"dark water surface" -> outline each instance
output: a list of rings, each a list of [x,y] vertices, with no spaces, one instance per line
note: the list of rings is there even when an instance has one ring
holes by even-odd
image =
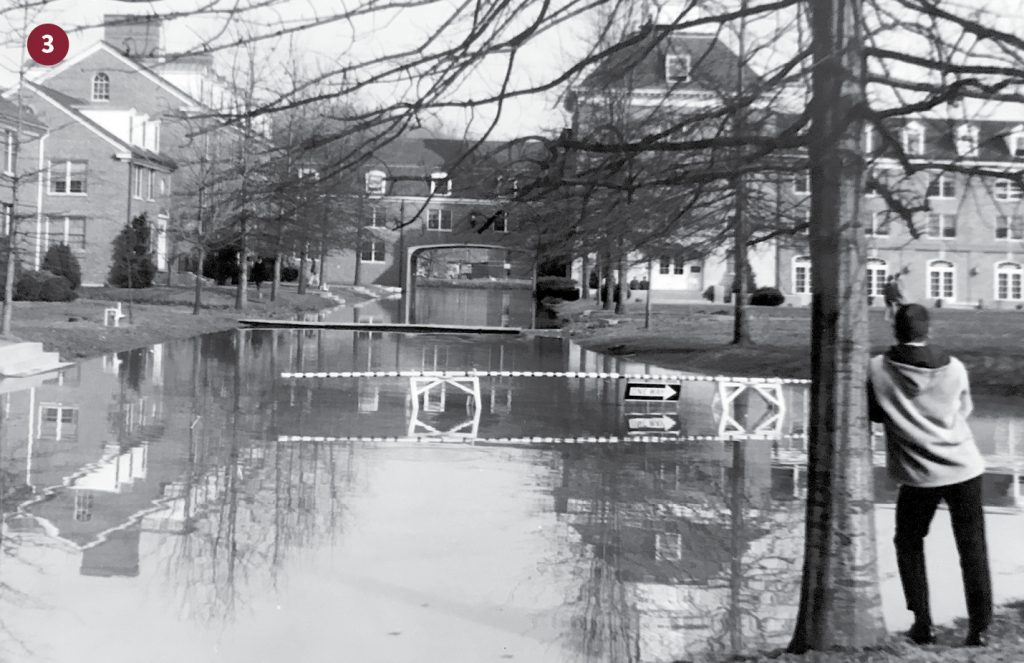
[[[82,363],[38,386],[0,395],[0,503],[4,516],[0,578],[0,660],[109,663],[335,661],[667,661],[714,652],[747,651],[785,644],[795,619],[800,569],[805,476],[803,387],[784,387],[782,419],[769,440],[718,440],[724,407],[716,382],[684,382],[680,403],[625,403],[617,380],[528,377],[481,377],[478,400],[455,384],[428,386],[414,408],[409,378],[282,379],[281,372],[358,370],[655,371],[581,350],[561,339],[489,338],[332,331],[248,331],[171,343]],[[997,601],[1024,597],[1024,520],[1021,495],[1024,420],[1004,404],[981,401],[973,425],[991,467],[985,485]],[[946,513],[940,511],[927,544],[936,618],[946,622],[964,612],[954,547]],[[906,625],[891,544],[895,487],[877,470],[877,520],[883,599],[891,628]],[[590,444],[522,446],[486,443],[501,438],[615,436],[660,429],[684,435],[687,442],[622,445]],[[759,395],[738,398],[735,423],[749,429],[770,424],[773,412]],[[363,440],[379,436],[424,438],[419,443]]]

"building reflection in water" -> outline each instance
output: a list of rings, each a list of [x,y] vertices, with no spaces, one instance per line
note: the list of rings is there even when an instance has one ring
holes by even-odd
[[[665,662],[709,652],[745,652],[783,645],[792,629],[798,593],[806,480],[805,399],[801,386],[785,388],[786,410],[778,439],[716,440],[724,408],[712,382],[685,382],[679,403],[624,403],[621,384],[610,380],[563,380],[533,377],[482,377],[479,398],[451,383],[416,395],[408,378],[280,379],[282,371],[442,370],[647,372],[657,369],[587,352],[560,339],[516,339],[305,330],[221,334],[103,357],[72,367],[31,388],[0,395],[0,506],[4,514],[4,551],[31,560],[35,546],[54,543],[76,554],[81,577],[158,577],[178,616],[217,623],[237,620],[240,609],[285,587],[289,571],[316,551],[343,543],[357,517],[348,506],[373,486],[369,471],[384,446],[379,442],[330,442],[331,437],[363,439],[424,434],[436,443],[530,436],[569,437],[659,432],[708,438],[674,445],[547,445],[539,449],[481,449],[480,468],[504,468],[509,458],[532,459],[530,482],[546,495],[541,511],[565,534],[548,544],[550,559],[557,559],[566,605],[556,612],[564,640],[580,660]],[[981,402],[973,424],[991,469],[985,478],[986,504],[992,510],[1020,514],[1023,422]],[[737,399],[731,416],[750,428],[771,413],[765,400],[751,393]],[[897,495],[876,453],[877,501],[891,505]],[[410,556],[415,554],[416,523],[408,523]],[[477,505],[480,528],[488,523],[488,504]],[[290,436],[309,436],[305,442],[282,441]],[[373,318],[372,308],[355,315]]]

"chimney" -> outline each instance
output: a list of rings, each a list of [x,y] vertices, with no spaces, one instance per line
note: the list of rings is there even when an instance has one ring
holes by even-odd
[[[103,16],[105,29],[104,40],[113,47],[126,56],[144,58],[159,55],[162,50],[162,19],[155,15],[135,15],[112,14]]]

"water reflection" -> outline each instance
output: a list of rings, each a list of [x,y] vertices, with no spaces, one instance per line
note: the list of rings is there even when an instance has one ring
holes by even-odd
[[[480,379],[479,396],[451,384],[419,393],[409,378],[280,379],[280,372],[353,370],[654,371],[587,352],[560,339],[486,338],[304,330],[230,333],[84,361],[37,387],[0,396],[0,506],[4,514],[0,579],[0,656],[26,661],[71,660],[137,661],[140,652],[158,650],[169,660],[275,660],[301,653],[304,660],[401,660],[666,661],[714,652],[742,652],[784,644],[795,618],[805,490],[805,396],[800,386],[785,387],[783,412],[750,390],[724,405],[721,389],[713,382],[685,382],[679,403],[627,403],[616,381],[504,376]],[[974,426],[991,468],[985,480],[998,600],[1022,596],[1021,421],[1001,404],[980,403]],[[883,594],[891,627],[904,618],[890,545],[894,488],[885,477],[880,454],[876,479]],[[654,432],[681,436],[679,444],[482,446],[479,439],[633,435]],[[717,440],[725,415],[748,431],[781,413],[770,440]],[[934,532],[933,574],[956,569],[955,548],[940,516]],[[962,613],[961,597],[936,586],[936,615],[943,620]],[[382,443],[379,437],[422,436],[419,444]]]

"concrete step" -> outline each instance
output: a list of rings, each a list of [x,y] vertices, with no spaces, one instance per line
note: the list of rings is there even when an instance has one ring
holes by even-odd
[[[58,353],[44,351],[42,343],[32,342],[18,342],[0,346],[0,376],[11,377],[22,377],[55,370],[68,364],[61,362]]]

